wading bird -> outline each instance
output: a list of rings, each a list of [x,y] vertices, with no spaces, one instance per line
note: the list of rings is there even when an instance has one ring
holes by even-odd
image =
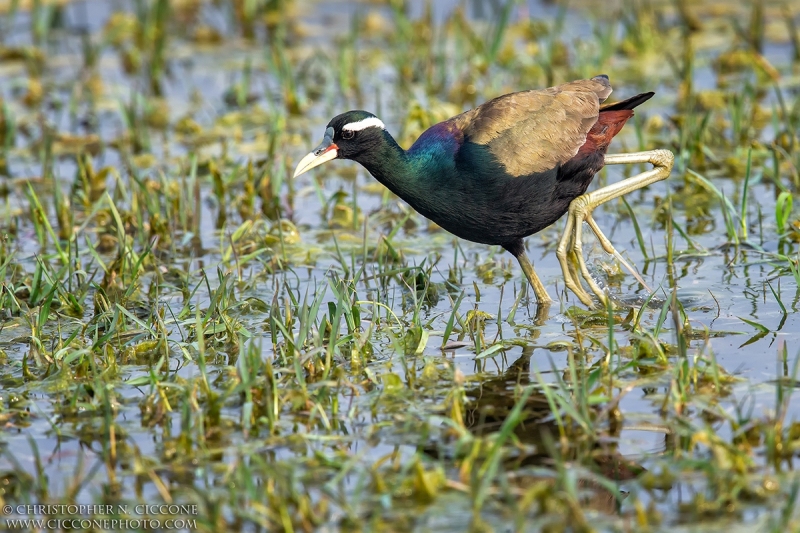
[[[674,157],[668,149],[607,156],[608,144],[633,115],[633,109],[654,96],[649,91],[615,103],[602,104],[612,91],[607,75],[600,75],[588,80],[579,80],[542,90],[532,90],[503,95],[427,129],[407,151],[402,149],[375,115],[358,109],[334,117],[326,128],[322,143],[298,163],[294,177],[335,158],[349,159],[360,163],[379,181],[418,212],[456,236],[478,243],[500,245],[516,257],[540,304],[552,301],[525,253],[523,239],[540,231],[568,213],[565,231],[556,250],[567,286],[588,307],[594,303],[580,281],[581,276],[603,303],[607,296],[592,278],[582,255],[582,224],[585,220],[606,252],[615,255],[646,288],[644,281],[614,248],[593,219],[592,212],[598,205],[666,178],[671,173]],[[606,165],[650,163],[655,168],[589,193],[585,193],[594,176]],[[574,252],[578,271],[568,263],[568,252]]]

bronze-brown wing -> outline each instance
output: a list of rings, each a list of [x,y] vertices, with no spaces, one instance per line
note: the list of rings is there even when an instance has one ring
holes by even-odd
[[[599,76],[588,80],[580,80],[542,90],[534,90],[508,94],[485,103],[452,119],[464,133],[465,141],[485,145],[511,176],[523,176],[547,171],[571,159],[585,142],[587,134],[598,118],[600,105],[612,91],[607,77]]]

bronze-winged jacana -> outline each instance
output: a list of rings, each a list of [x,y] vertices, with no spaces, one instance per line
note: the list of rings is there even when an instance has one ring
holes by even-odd
[[[351,159],[361,164],[380,182],[423,215],[454,235],[471,241],[504,247],[516,257],[541,304],[551,301],[524,250],[523,238],[542,230],[568,212],[566,227],[556,251],[567,286],[588,307],[594,303],[566,259],[570,248],[575,254],[581,276],[602,302],[607,296],[591,277],[582,255],[582,221],[586,221],[606,252],[614,255],[644,284],[638,275],[614,248],[593,220],[592,211],[603,203],[668,177],[675,159],[668,149],[607,156],[608,144],[633,114],[633,109],[654,96],[649,91],[615,103],[601,105],[612,91],[607,75],[601,75],[588,80],[579,80],[543,90],[532,90],[503,95],[427,129],[407,151],[400,148],[379,118],[365,111],[350,111],[333,118],[326,128],[323,142],[299,162],[294,177],[335,158]],[[585,193],[595,174],[605,165],[651,163],[655,168],[592,192]]]

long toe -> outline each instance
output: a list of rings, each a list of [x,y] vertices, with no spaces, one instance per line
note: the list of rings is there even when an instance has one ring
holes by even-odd
[[[578,264],[580,276],[582,276],[592,291],[599,297],[601,301],[605,301],[605,294],[590,275],[585,261],[583,256],[582,243],[582,226],[584,221],[590,216],[592,207],[590,198],[585,195],[573,200],[569,209],[568,216],[573,220],[572,225],[572,236],[571,240],[573,253]],[[584,304],[591,307],[592,305],[591,299],[584,290],[583,295],[579,295]]]

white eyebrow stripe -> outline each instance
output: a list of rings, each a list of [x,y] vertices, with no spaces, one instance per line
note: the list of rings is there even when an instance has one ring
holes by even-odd
[[[342,127],[342,130],[351,131],[360,131],[370,127],[376,127],[386,130],[384,123],[376,117],[370,117],[360,121],[347,124]]]

